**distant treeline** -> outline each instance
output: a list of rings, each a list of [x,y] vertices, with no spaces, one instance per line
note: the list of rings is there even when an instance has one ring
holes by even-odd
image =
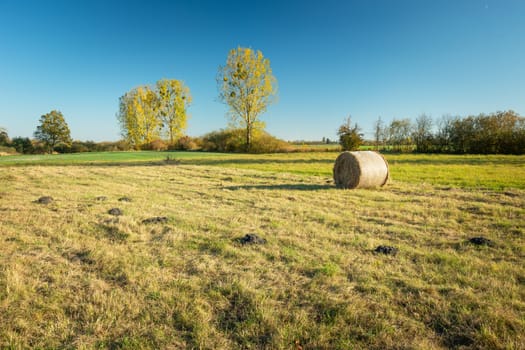
[[[512,111],[506,111],[465,117],[456,117],[446,116],[436,121],[424,114],[417,117],[415,121],[408,119],[395,119],[386,125],[380,118],[374,124],[373,140],[365,140],[363,144],[367,149],[373,149],[384,152],[450,153],[455,154],[525,154],[525,118]],[[171,150],[193,150],[227,152],[244,152],[242,133],[241,129],[226,129],[211,132],[201,137],[182,136],[172,143],[161,139],[157,139],[142,145],[139,149],[160,151]],[[256,153],[321,151],[334,151],[340,148],[332,147],[335,142],[326,138],[320,141],[301,141],[287,142],[280,140],[265,132],[261,131],[254,134],[251,152]],[[123,151],[136,149],[125,140],[113,142],[73,141],[69,144],[61,143],[53,148],[53,152],[64,153]],[[17,137],[10,139],[5,129],[0,128],[0,153],[38,154],[49,152],[45,144],[35,139]]]
[[[92,152],[119,151],[124,151],[132,149],[125,141],[107,142],[81,141],[74,141],[70,144],[72,145],[60,144],[54,147],[53,151],[59,153],[69,153]],[[44,154],[48,152],[48,149],[45,144],[36,140],[25,137],[15,137],[12,139],[8,139],[0,140],[0,152],[10,153],[31,154]]]
[[[313,146],[326,145],[336,145],[339,143],[337,139],[332,140],[328,138],[323,137],[321,140],[298,140],[288,141],[290,144],[295,145],[309,145]]]
[[[139,150],[166,151],[194,151],[240,153],[245,152],[243,129],[222,129],[217,131],[213,131],[200,137],[181,136],[174,143],[170,143],[165,140],[157,139],[142,145]],[[277,153],[300,152],[326,152],[338,150],[337,144],[322,144],[318,141],[299,144],[293,144],[277,138],[260,129],[253,133],[251,153]],[[112,151],[127,151],[134,150],[138,148],[123,140],[113,142],[73,141],[69,145],[62,143],[54,147],[53,151],[57,153],[107,152]],[[0,153],[15,154],[44,154],[49,152],[45,144],[34,139],[18,137],[12,139],[6,138],[0,140]]]
[[[408,119],[394,120],[386,125],[379,119],[375,122],[374,139],[366,143],[381,151],[404,152],[467,154],[525,154],[525,119],[512,111],[506,111],[489,114],[481,114],[476,116],[456,117],[446,116],[435,122],[428,115],[421,115],[413,122]]]

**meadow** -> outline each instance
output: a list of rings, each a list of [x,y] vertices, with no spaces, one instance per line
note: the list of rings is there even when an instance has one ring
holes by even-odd
[[[368,190],[337,190],[330,177],[337,152],[255,155],[184,152],[129,152],[113,153],[0,157],[0,348],[223,349],[525,349],[525,156],[387,155],[392,177],[387,187]],[[380,244],[395,247],[398,253],[390,255],[374,252]],[[254,234],[261,238],[260,244],[246,244],[245,235]],[[481,236],[490,240],[486,245],[473,244],[468,239]],[[47,204],[37,202],[42,195],[53,197]]]

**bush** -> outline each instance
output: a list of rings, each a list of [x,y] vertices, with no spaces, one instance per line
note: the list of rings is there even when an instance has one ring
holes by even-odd
[[[53,151],[59,153],[63,154],[64,153],[72,153],[72,145],[68,145],[68,144],[61,143],[53,148]]]
[[[243,130],[237,129],[222,129],[218,131],[213,131],[203,136],[200,141],[201,145],[201,149],[204,151],[217,152],[241,152],[244,150],[243,135]]]
[[[32,143],[30,139],[28,138],[18,137],[14,137],[16,138],[13,138],[11,143],[11,147],[14,147],[18,153],[25,154],[30,154],[34,152],[34,148]]]
[[[252,153],[280,153],[289,152],[293,151],[293,147],[287,142],[283,140],[277,138],[264,131],[259,131],[254,134],[254,138],[251,150]]]
[[[245,152],[245,129],[223,129],[218,131],[214,131],[203,136],[199,141],[202,151],[223,152],[231,152],[238,153]],[[289,152],[293,149],[290,144],[282,140],[278,139],[264,131],[255,131],[252,136],[251,153],[266,153]]]
[[[0,146],[0,156],[3,155],[7,155],[16,154],[17,152],[15,148],[14,147]]]
[[[85,143],[77,141],[72,142],[71,151],[73,153],[79,153],[88,152],[92,151],[85,145]]]
[[[47,154],[48,152],[48,147],[42,142],[37,140],[33,140],[32,143],[32,145],[33,149],[32,154]]]
[[[344,151],[349,151],[358,150],[361,145],[364,141],[362,132],[360,134],[360,127],[356,124],[352,128],[350,116],[348,117],[342,125],[338,128],[339,143]]]
[[[77,140],[72,142],[71,148],[71,152],[74,153],[90,152],[94,152],[97,151],[98,145],[98,144],[93,141],[79,141]]]
[[[101,142],[96,144],[96,146],[95,151],[99,152],[110,151],[128,151],[132,149],[131,145],[126,141],[124,140],[118,140],[120,141],[112,142]]]
[[[197,141],[192,138],[189,136],[183,136],[178,139],[175,143],[171,144],[168,146],[168,150],[178,150],[185,151],[194,150],[198,148],[198,146]]]
[[[162,140],[158,139],[156,140],[154,140],[149,143],[145,144],[141,146],[141,150],[147,150],[160,151],[164,151],[168,150],[168,144]]]

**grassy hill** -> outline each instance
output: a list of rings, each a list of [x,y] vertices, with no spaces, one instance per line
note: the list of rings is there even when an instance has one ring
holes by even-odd
[[[0,158],[0,348],[204,348],[311,349],[447,349],[516,349],[525,348],[525,268],[523,263],[525,254],[525,157],[499,156],[440,156],[388,155],[393,181],[383,189],[343,191],[335,189],[330,181],[335,154],[229,155],[225,154],[136,152],[126,153]],[[247,244],[242,238],[251,233],[266,241],[261,244]],[[397,248],[395,256],[374,252],[381,245]],[[469,239],[480,235],[491,241],[486,245],[470,244]],[[42,195],[54,198],[47,204],[37,203]],[[108,213],[118,207],[122,216]]]

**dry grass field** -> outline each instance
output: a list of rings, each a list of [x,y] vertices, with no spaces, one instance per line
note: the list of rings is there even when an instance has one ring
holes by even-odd
[[[179,154],[180,163],[159,161],[79,164],[37,165],[0,162],[0,348],[91,349],[525,349],[525,157],[477,157],[388,156],[394,178],[384,189],[339,191],[331,183],[330,169],[336,154],[202,157],[196,159]],[[396,247],[397,255],[374,252],[379,245]],[[491,240],[479,246],[468,240],[479,235]],[[244,239],[247,234],[256,234],[261,241]],[[48,204],[37,202],[43,196],[53,197]]]

